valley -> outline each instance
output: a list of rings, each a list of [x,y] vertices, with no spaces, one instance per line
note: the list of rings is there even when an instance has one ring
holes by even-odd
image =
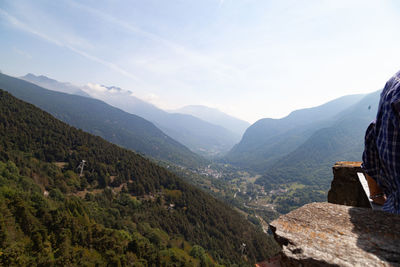
[[[328,191],[336,184],[336,161],[362,161],[366,130],[377,116],[382,85],[400,82],[400,72],[392,80],[387,80],[398,68],[397,22],[400,6],[393,0],[381,1],[230,1],[220,0],[198,1],[58,1],[0,0],[0,145],[0,266],[222,267],[274,266],[282,259],[282,265],[297,265],[284,252],[299,258],[308,250],[279,238],[281,230],[272,223],[291,216],[312,202],[328,202],[339,204],[348,204],[352,201],[330,202],[342,195],[341,189],[356,197],[353,189],[343,185],[336,192]],[[377,179],[390,203],[389,184]],[[328,243],[323,237],[310,234],[313,244]],[[398,113],[397,97],[387,110]],[[308,257],[305,264],[313,265],[313,257]],[[318,219],[306,214],[311,224]],[[315,203],[317,209],[327,203]],[[397,123],[397,116],[389,116]]]
[[[308,198],[301,197],[310,191],[304,184],[296,183],[280,184],[273,189],[269,190],[265,190],[263,186],[256,183],[257,179],[262,177],[260,174],[250,173],[234,167],[228,164],[215,163],[201,169],[189,169],[168,165],[164,166],[192,184],[235,208],[245,215],[249,221],[257,225],[262,223],[261,218],[268,222],[278,217],[280,213],[285,213],[305,203],[316,201],[326,201],[326,197],[327,191],[319,190],[319,195]],[[302,193],[298,192],[303,189]],[[164,165],[159,162],[158,164]]]
[[[330,182],[332,178],[331,169],[333,162],[343,160],[357,160],[362,150],[362,137],[364,128],[376,108],[377,93],[344,97],[314,108],[296,111],[284,118],[277,120],[263,119],[247,128],[238,144],[225,154],[211,145],[201,153],[193,148],[189,149],[159,129],[157,124],[92,98],[48,90],[28,82],[5,75],[0,73],[0,88],[5,88],[8,92],[53,114],[40,115],[40,110],[19,101],[4,93],[3,127],[20,129],[22,136],[14,131],[4,137],[0,164],[16,164],[23,179],[33,178],[35,190],[56,204],[51,204],[63,209],[61,202],[65,200],[77,202],[78,208],[85,211],[78,216],[86,216],[100,225],[114,230],[125,229],[127,236],[125,250],[131,251],[112,259],[121,263],[128,261],[134,253],[139,261],[154,262],[175,262],[213,265],[214,260],[227,265],[233,262],[248,264],[273,255],[278,249],[269,232],[268,223],[279,216],[310,202],[325,201]],[[145,255],[140,255],[143,248],[130,250],[129,239],[137,245],[149,242],[154,249]],[[89,167],[79,176],[75,173],[76,167],[83,155]],[[239,239],[257,243],[248,247],[246,255],[236,254],[242,243]],[[97,262],[112,262],[110,258],[99,257],[96,253],[107,250],[97,246],[92,253]],[[228,229],[236,229],[246,227],[245,237],[234,237]],[[229,248],[222,249],[218,239],[225,235],[232,244]],[[67,262],[68,255],[60,253],[54,256],[53,262]],[[19,233],[17,221],[12,231],[32,239],[31,232]],[[5,186],[20,188],[19,184],[13,184],[5,173]],[[71,128],[55,119],[57,118],[78,128]],[[30,119],[25,119],[28,110],[33,110]],[[72,85],[64,84],[63,90],[70,90]],[[86,136],[82,129],[98,136]],[[80,243],[71,236],[71,241],[76,246]],[[50,246],[58,249],[59,244],[53,242]],[[201,122],[195,126],[201,129],[205,122]],[[202,251],[200,256],[193,256],[197,250]],[[15,113],[14,106],[19,106],[20,112]],[[30,127],[32,133],[26,133],[26,127]],[[54,138],[59,138],[61,143],[54,143]],[[135,222],[135,227],[129,224],[130,219]],[[176,115],[178,125],[182,117]],[[45,79],[55,85],[57,81]],[[101,137],[115,144],[106,143]],[[3,195],[4,199],[9,201],[7,194]],[[61,138],[62,130],[67,134]],[[4,114],[12,114],[8,119]],[[14,214],[14,210],[4,210]],[[33,251],[25,250],[28,255]],[[233,225],[226,222],[232,220]]]
[[[135,98],[121,88],[103,86],[102,94],[95,94],[86,87],[79,87],[57,81],[44,76],[26,75],[23,79],[67,94],[52,91],[0,73],[0,86],[17,96],[46,110],[62,120],[75,126],[101,136],[114,143],[136,151],[173,171],[198,187],[203,189],[229,204],[251,215],[256,211],[272,215],[284,213],[312,201],[325,201],[331,177],[331,167],[334,162],[342,160],[358,160],[361,154],[363,130],[371,119],[376,109],[378,94],[345,96],[316,107],[294,111],[282,119],[261,119],[245,130],[246,124],[217,110],[198,106],[191,106],[167,113],[145,102]],[[220,123],[238,134],[243,133],[241,140],[227,152],[229,146],[222,147],[217,145],[223,139],[229,140],[231,134],[206,123]],[[200,143],[194,147],[173,134],[177,139],[170,139],[171,129],[195,140],[208,143],[208,147]],[[146,115],[150,121],[108,105],[92,98],[87,98],[90,94],[133,113]],[[163,131],[167,121],[171,122],[166,135]],[[175,140],[180,140],[187,144],[189,149]],[[76,95],[86,91],[86,97]],[[201,139],[199,135],[205,134],[206,138]],[[184,128],[191,128],[191,132],[187,132]],[[205,139],[212,136],[214,141]],[[203,119],[198,119],[192,115],[197,115]],[[163,120],[163,126],[158,123]],[[197,135],[191,135],[194,130]],[[173,113],[182,112],[187,114]]]

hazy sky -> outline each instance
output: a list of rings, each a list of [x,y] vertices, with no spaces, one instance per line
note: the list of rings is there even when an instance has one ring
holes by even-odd
[[[267,117],[281,117],[296,109],[318,105],[342,95],[371,92],[382,88],[389,77],[400,69],[400,1],[370,0],[195,0],[139,0],[135,1],[105,0],[81,1],[55,0],[0,0],[0,70],[8,75],[21,76],[29,72],[80,85],[91,83],[117,86],[131,91],[137,96],[153,103],[164,109],[173,109],[190,104],[200,104],[210,106],[251,122]]]

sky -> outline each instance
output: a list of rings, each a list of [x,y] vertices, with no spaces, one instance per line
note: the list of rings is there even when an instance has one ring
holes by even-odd
[[[215,108],[252,123],[262,118],[280,118],[297,109],[316,106],[344,95],[373,92],[382,88],[387,80],[400,69],[400,35],[398,30],[400,23],[400,3],[396,0],[179,0],[88,0],[84,1],[64,0],[0,0],[0,72],[14,76],[21,76],[30,73],[47,76],[62,82],[70,82],[77,85],[95,84],[120,87],[131,92],[136,96],[161,108],[169,110],[188,105],[204,105]]]

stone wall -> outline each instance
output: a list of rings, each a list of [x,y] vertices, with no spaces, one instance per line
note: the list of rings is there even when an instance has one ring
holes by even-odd
[[[363,172],[360,166],[362,162],[337,162],[333,167],[333,178],[330,189],[328,193],[328,202],[331,203],[344,205],[358,207],[364,207],[369,208],[370,206],[369,201],[358,179],[357,172]]]

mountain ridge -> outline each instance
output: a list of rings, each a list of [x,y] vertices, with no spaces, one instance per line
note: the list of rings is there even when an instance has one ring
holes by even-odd
[[[98,89],[99,85],[91,85],[83,88],[86,93],[111,105],[119,108],[129,113],[138,115],[154,123],[159,128],[168,135],[186,146],[193,151],[203,156],[210,157],[218,156],[224,154],[230,150],[240,137],[228,130],[218,125],[213,124],[191,115],[176,113],[170,113],[158,108],[157,107],[134,96],[131,91],[126,90],[122,90],[118,92],[110,93],[110,86],[103,86]]]
[[[331,169],[335,162],[342,161],[360,161],[364,146],[364,137],[365,131],[369,124],[375,117],[377,111],[379,100],[380,90],[366,95],[361,100],[334,116],[334,120],[331,124],[316,130],[299,146],[294,150],[287,154],[279,158],[265,170],[263,176],[257,179],[255,183],[262,185],[267,189],[274,188],[293,183],[299,183],[306,186],[295,193],[297,197],[298,201],[288,199],[284,202],[280,203],[280,211],[285,212],[305,204],[310,201],[324,201],[332,179]]]
[[[261,171],[265,170],[268,166],[280,157],[294,150],[311,136],[314,131],[327,126],[334,122],[336,115],[361,99],[364,95],[354,95],[344,96],[315,107],[293,111],[287,116],[281,119],[273,119],[269,118],[261,119],[249,127],[244,134],[241,141],[226,155],[225,160],[233,164],[237,164],[242,167]]]
[[[136,115],[130,114],[109,105],[97,99],[68,94],[46,89],[26,81],[2,74],[0,74],[0,87],[10,92],[26,101],[30,102],[49,112],[58,118],[74,126],[103,137],[110,141],[125,147],[145,154],[160,160],[163,160],[190,167],[195,167],[199,164],[205,164],[206,161],[164,133],[150,122]]]
[[[250,126],[250,123],[225,113],[215,108],[211,108],[206,106],[200,105],[189,105],[181,108],[168,111],[174,113],[180,113],[192,115],[201,119],[217,125],[219,125],[227,129],[241,137],[246,129]]]
[[[29,73],[24,76],[20,77],[19,78],[38,85],[44,88],[55,91],[65,93],[78,95],[86,97],[90,97],[89,94],[85,93],[81,88],[70,83],[62,83],[43,75],[41,75],[37,76],[31,73]]]
[[[219,125],[189,114],[174,113],[170,113],[159,108],[154,105],[135,96],[133,92],[116,86],[109,86],[90,83],[85,86],[80,87],[67,83],[60,82],[42,75],[38,76],[31,74],[27,74],[21,78],[45,88],[56,91],[85,96],[98,99],[110,105],[150,121],[169,136],[198,154],[208,157],[212,157],[219,156],[226,153],[240,140],[241,134],[237,133]]]

